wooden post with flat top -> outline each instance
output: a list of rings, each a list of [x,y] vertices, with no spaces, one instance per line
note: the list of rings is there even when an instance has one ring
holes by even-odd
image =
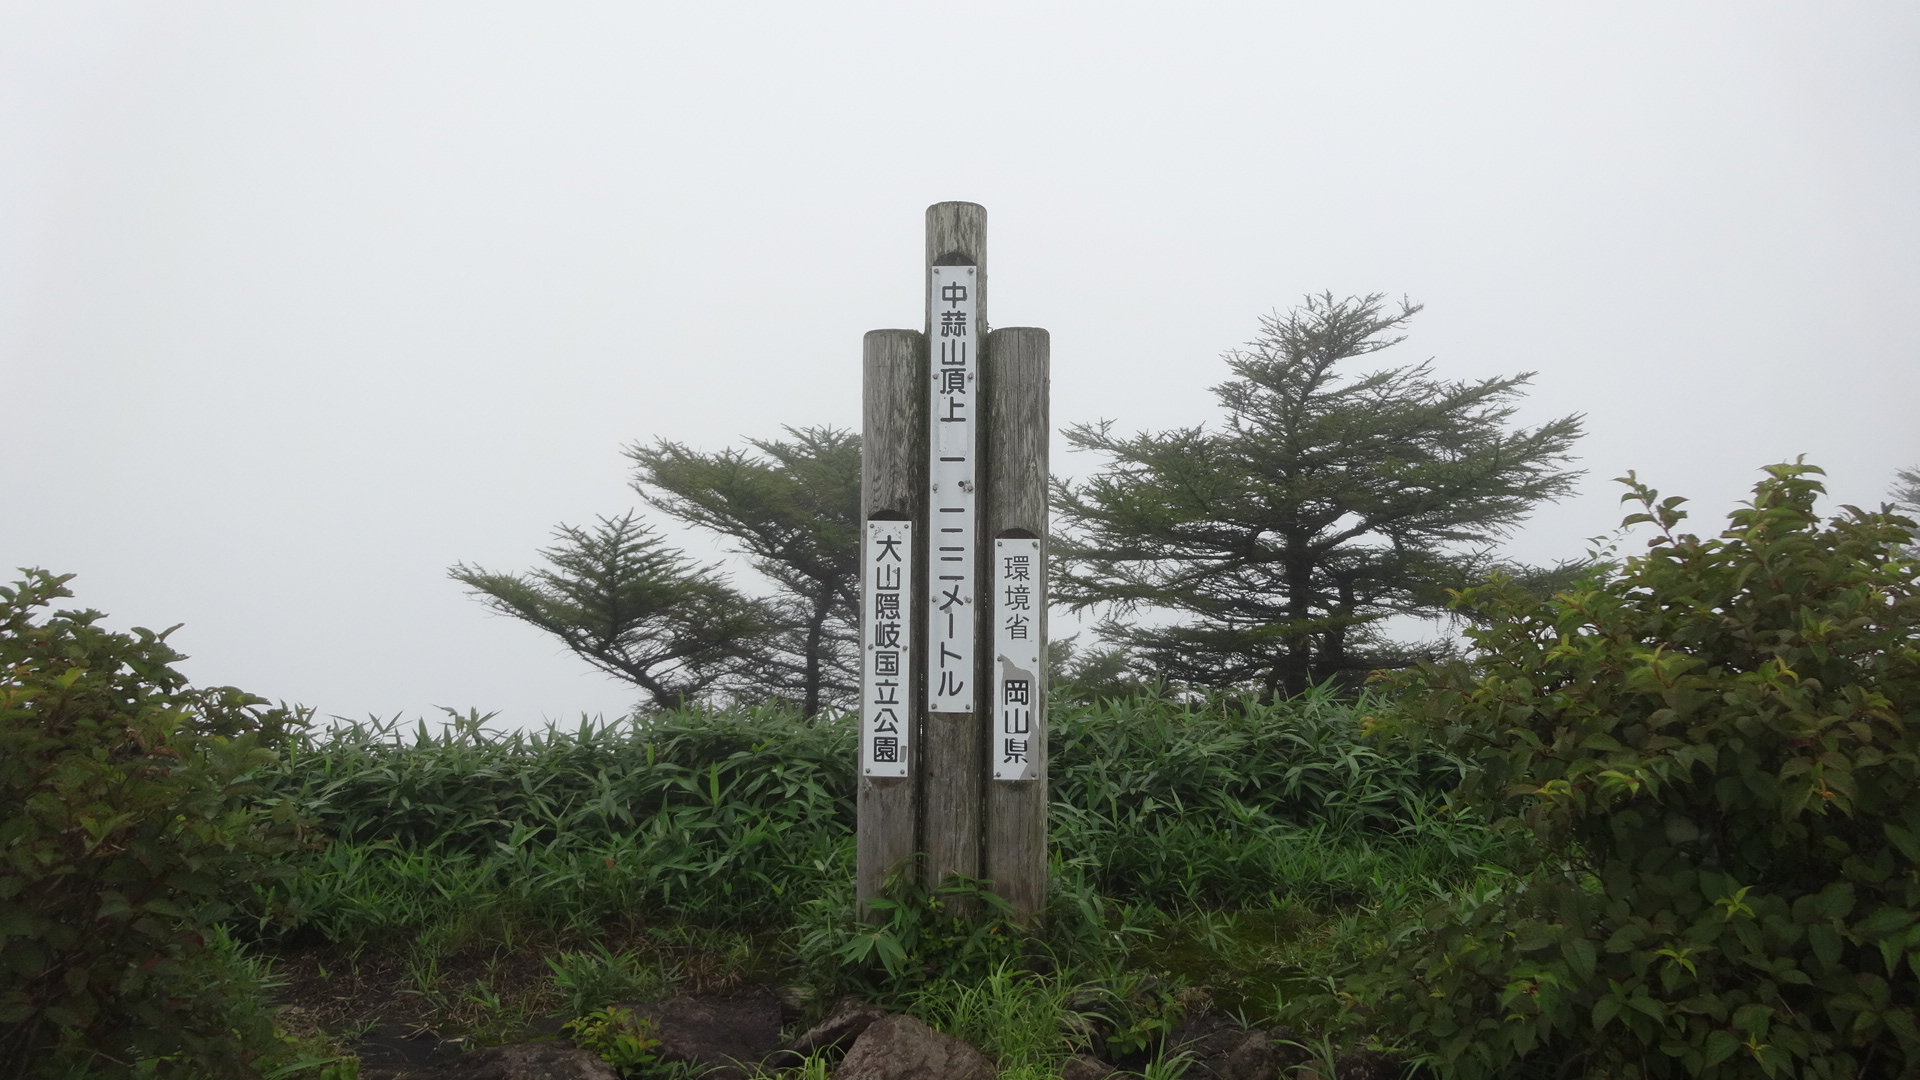
[[[927,348],[925,334],[914,330],[892,329],[867,332],[863,344],[863,394],[862,521],[870,532],[875,522],[906,522],[913,528],[924,528],[926,517]],[[863,916],[889,874],[907,863],[919,849],[918,748],[919,664],[896,665],[891,668],[895,685],[887,696],[901,702],[897,716],[907,727],[904,745],[904,775],[874,775],[868,715],[875,707],[864,699],[860,778],[857,782],[856,892]],[[873,698],[871,683],[886,681],[872,673],[876,628],[887,626],[875,618],[875,583],[863,557],[861,644],[863,660],[863,698]],[[924,595],[925,559],[911,559],[908,579],[893,593],[896,600]],[[909,635],[908,657],[920,656],[925,632],[920,620],[909,617],[897,620],[899,632]]]
[[[1046,568],[1048,525],[1050,337],[1045,329],[1018,327],[991,331],[983,370],[985,414],[984,460],[987,470],[982,527],[991,564],[984,575],[989,616],[981,621],[982,684],[993,698],[985,714],[989,740],[984,839],[983,874],[1023,921],[1036,916],[1047,904],[1047,781]]]
[[[985,879],[1023,921],[1037,917],[1047,902],[1046,607],[1049,339],[1044,329],[988,330],[986,301],[986,210],[974,203],[946,202],[927,209],[924,331],[880,330],[867,334],[864,356],[861,630],[862,680],[856,893],[864,917],[890,874],[920,856],[921,885],[938,888],[951,874]]]
[[[923,757],[927,885],[936,887],[950,874],[980,877],[985,759],[984,696],[976,678],[980,580],[979,487],[982,475],[979,458],[980,350],[986,318],[986,210],[973,202],[943,202],[926,211],[927,338],[930,356],[928,566],[928,645],[923,655],[928,681]]]

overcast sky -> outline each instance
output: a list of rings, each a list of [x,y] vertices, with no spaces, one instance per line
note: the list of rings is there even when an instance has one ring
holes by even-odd
[[[76,573],[77,598],[121,627],[174,625],[190,676],[352,717],[475,707],[515,724],[625,712],[635,697],[530,628],[488,614],[445,575],[452,562],[526,569],[554,527],[632,508],[621,445],[662,436],[714,450],[794,424],[858,425],[859,339],[868,328],[920,325],[923,208],[949,198],[989,208],[993,323],[1051,329],[1056,424],[1110,417],[1127,430],[1214,420],[1222,353],[1308,291],[1403,294],[1428,306],[1389,361],[1427,359],[1450,379],[1538,371],[1521,421],[1585,412],[1581,496],[1542,510],[1513,542],[1514,555],[1542,562],[1577,554],[1622,516],[1612,478],[1628,471],[1694,501],[1709,530],[1769,463],[1802,454],[1828,470],[1835,501],[1878,504],[1898,467],[1920,463],[1920,366],[1912,312],[1920,274],[1920,8],[1910,3],[901,4],[91,3],[0,2],[0,564]],[[1098,463],[1056,445],[1055,471],[1081,474]]]

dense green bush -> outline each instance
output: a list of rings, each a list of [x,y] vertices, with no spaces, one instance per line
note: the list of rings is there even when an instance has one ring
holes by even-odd
[[[1490,1076],[1524,1057],[1605,1077],[1910,1076],[1920,1069],[1920,811],[1920,570],[1903,551],[1912,522],[1852,508],[1824,523],[1813,509],[1822,488],[1807,465],[1776,465],[1718,539],[1676,533],[1682,503],[1626,480],[1645,510],[1626,519],[1659,528],[1647,552],[1544,603],[1496,583],[1462,598],[1484,616],[1470,661],[1406,676],[1413,726],[1474,763],[1457,796],[1532,842],[1511,886],[1461,897],[1401,931],[1376,970],[1353,985],[1381,1031],[1407,1033],[1448,1076]]]
[[[35,611],[71,594],[61,577],[32,570],[0,593],[0,891],[0,1075],[124,1075],[140,1059],[163,1074],[186,1069],[232,1075],[275,1045],[272,1022],[249,981],[235,978],[232,950],[222,947],[221,924],[250,883],[281,871],[268,858],[298,845],[300,827],[287,806],[263,807],[252,777],[275,760],[266,744],[281,738],[299,718],[231,688],[191,689],[171,665],[182,658],[160,634],[139,627],[129,635],[101,629],[97,611],[59,611],[36,621]]]

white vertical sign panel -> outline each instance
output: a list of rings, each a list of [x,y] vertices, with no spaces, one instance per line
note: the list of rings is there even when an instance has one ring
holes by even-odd
[[[1037,776],[1036,759],[1044,736],[1035,723],[1041,688],[1041,637],[1040,610],[1043,600],[1040,543],[1037,539],[1000,539],[994,541],[993,575],[994,661],[993,714],[995,718],[991,755],[996,780],[1026,780]]]
[[[880,777],[906,777],[909,773],[913,710],[911,703],[912,551],[912,524],[906,521],[867,521],[865,531],[862,566],[863,675],[862,682],[861,768],[864,775]]]
[[[977,267],[966,266],[931,267],[931,392],[928,637],[926,658],[928,711],[965,714],[974,710],[976,511],[978,365],[976,324]]]

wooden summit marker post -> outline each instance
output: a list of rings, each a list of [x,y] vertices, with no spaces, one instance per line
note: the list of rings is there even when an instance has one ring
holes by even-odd
[[[986,213],[975,203],[941,203],[929,208],[926,219],[927,331],[930,352],[928,584],[925,613],[928,636],[923,662],[926,674],[924,825],[927,883],[934,886],[953,873],[979,878],[985,743],[984,702],[977,679],[980,566],[980,497],[981,329],[986,311]]]
[[[926,337],[914,330],[874,330],[863,341],[863,419],[861,643],[862,677],[860,772],[857,782],[856,891],[864,913],[867,900],[878,894],[888,872],[918,851],[918,805],[917,788],[919,670],[914,661],[924,645],[924,632],[913,614],[920,606],[913,601],[925,591],[925,573],[914,530],[925,526]]]
[[[981,685],[989,695],[988,776],[984,829],[983,874],[1021,917],[1032,915],[1045,907],[1047,874],[1047,757],[1046,586],[1050,336],[1045,329],[1019,327],[994,330],[988,335],[984,374],[987,433],[983,535],[994,538],[985,547],[991,616],[983,630]]]
[[[880,330],[867,334],[863,362],[864,423],[862,625],[863,684],[856,889],[864,913],[889,873],[920,852],[926,885],[936,886],[950,874],[987,878],[1022,918],[1034,916],[1046,903],[1045,565],[1049,339],[1045,330],[1015,327],[988,333],[986,321],[986,211],[975,203],[947,202],[929,207],[926,222],[927,313],[924,331]]]

